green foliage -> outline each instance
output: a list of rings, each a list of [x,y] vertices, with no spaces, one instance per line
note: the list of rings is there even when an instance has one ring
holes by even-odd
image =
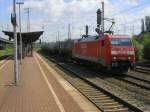
[[[147,34],[144,34],[142,44],[143,42],[144,47],[143,51],[144,55],[144,57],[143,55],[144,59],[150,60],[150,34],[149,33],[145,33]]]
[[[12,48],[7,48],[4,50],[0,50],[0,56],[3,56],[12,54],[13,50]]]
[[[142,54],[143,46],[139,43],[141,42],[139,42],[134,38],[132,38],[133,45],[135,49],[135,52],[136,60],[141,60],[142,58],[142,56],[143,52]]]
[[[143,35],[143,40],[142,41],[143,45],[147,45],[150,44],[150,34],[148,33],[147,33]]]
[[[150,60],[150,45],[146,44],[145,46],[144,44],[144,50],[143,48],[144,57],[143,55],[144,59]]]
[[[41,44],[37,43],[35,43],[34,42],[33,47],[35,51],[39,51],[41,48]]]
[[[140,37],[133,38],[132,40],[135,50],[136,59],[139,60],[143,59],[150,60],[150,33],[146,32],[143,33],[142,34],[141,32]]]

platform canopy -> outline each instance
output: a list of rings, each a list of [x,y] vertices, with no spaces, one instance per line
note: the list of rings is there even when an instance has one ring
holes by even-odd
[[[7,44],[12,44],[13,42],[6,39],[0,37],[0,43]]]
[[[25,43],[32,43],[38,40],[41,35],[42,35],[44,31],[37,31],[35,32],[22,32],[21,34],[22,36],[22,41]],[[13,36],[13,32],[9,31],[3,31],[4,34],[8,36],[12,39],[15,38]],[[19,41],[20,33],[18,32],[17,32],[17,37]]]

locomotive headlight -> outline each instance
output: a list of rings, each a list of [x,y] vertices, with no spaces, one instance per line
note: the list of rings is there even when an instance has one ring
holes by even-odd
[[[114,55],[113,59],[116,60],[117,59]]]
[[[129,61],[131,58],[132,57],[128,57]]]
[[[128,51],[128,55],[134,55],[134,51]]]
[[[111,51],[112,56],[113,55],[117,55],[119,53],[116,51]]]

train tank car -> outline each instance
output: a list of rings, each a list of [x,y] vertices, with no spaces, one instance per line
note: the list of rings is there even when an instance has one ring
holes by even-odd
[[[122,72],[127,72],[129,68],[134,66],[135,60],[135,55],[134,50],[131,39],[129,36],[121,36],[117,35],[103,34],[105,35],[97,36],[83,36],[82,38],[75,41],[74,42],[72,49],[72,57],[75,58],[91,62],[102,66],[110,70],[118,70]]]

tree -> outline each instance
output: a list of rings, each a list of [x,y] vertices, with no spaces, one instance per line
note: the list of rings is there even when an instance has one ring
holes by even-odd
[[[146,31],[149,32],[150,32],[150,16],[146,16],[145,19]]]
[[[144,33],[145,32],[145,28],[144,19],[141,19],[141,33]]]
[[[145,33],[147,34],[144,34],[143,41],[142,42],[144,46],[143,50],[144,56],[143,55],[144,59],[150,60],[150,34],[149,33]]]
[[[135,39],[137,38],[133,37],[132,40],[133,45],[135,49],[135,54],[136,60],[141,60],[142,58],[143,53],[142,52],[143,48],[141,44],[139,43],[141,42],[137,42],[139,41]]]

